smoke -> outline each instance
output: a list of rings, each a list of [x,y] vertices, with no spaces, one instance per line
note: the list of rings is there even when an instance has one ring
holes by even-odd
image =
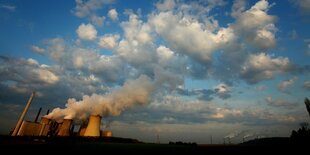
[[[152,94],[158,85],[158,82],[154,82],[148,77],[142,74],[140,77],[134,80],[127,80],[123,86],[115,90],[108,94],[103,95],[93,94],[91,96],[85,95],[83,96],[82,100],[77,101],[75,98],[68,99],[66,106],[64,109],[59,108],[55,108],[52,112],[45,117],[56,120],[69,119],[82,120],[87,119],[89,115],[112,116],[116,116],[121,114],[121,112],[128,108],[138,105],[146,105],[149,101]]]

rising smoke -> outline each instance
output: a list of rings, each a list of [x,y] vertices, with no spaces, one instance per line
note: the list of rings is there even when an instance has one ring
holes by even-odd
[[[82,100],[77,101],[74,97],[67,100],[66,108],[62,109],[60,108],[56,108],[49,114],[45,117],[56,120],[69,119],[82,120],[86,119],[90,115],[96,115],[105,116],[109,115],[112,116],[116,116],[126,109],[132,107],[136,105],[144,105],[148,103],[153,92],[155,88],[155,83],[148,77],[142,74],[140,77],[134,80],[130,80],[126,81],[124,85],[120,88],[115,90],[108,94],[103,95],[93,94],[91,96],[85,95],[83,96]]]

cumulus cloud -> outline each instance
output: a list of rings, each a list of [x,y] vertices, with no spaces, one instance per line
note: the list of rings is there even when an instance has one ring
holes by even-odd
[[[81,18],[90,15],[92,12],[97,10],[101,8],[103,4],[109,4],[114,3],[115,0],[89,0],[85,1],[81,0],[76,0],[76,6],[73,11],[74,15]]]
[[[104,22],[106,17],[105,16],[101,16],[101,17],[96,15],[92,15],[91,18],[90,17],[92,23],[97,26],[102,26]]]
[[[161,12],[158,14],[154,14],[149,18],[149,22],[158,34],[166,40],[172,48],[174,50],[181,53],[189,56],[195,60],[204,63],[210,63],[212,58],[211,57],[212,53],[222,45],[227,43],[233,40],[234,38],[233,30],[229,28],[222,28],[216,33],[204,28],[204,24],[199,22],[195,18],[191,18],[184,15],[178,14],[174,14],[170,11],[168,12]]]
[[[227,85],[223,83],[220,84],[214,87],[214,91],[218,94],[219,97],[223,99],[226,99],[232,96],[229,94],[231,92],[231,88]]]
[[[287,80],[282,81],[278,84],[278,88],[281,92],[285,92],[288,86],[289,88],[291,86],[296,82],[297,78],[298,77],[294,77],[294,78]]]
[[[310,90],[310,81],[305,81],[303,85],[303,88],[307,89],[305,90]]]
[[[53,71],[49,66],[42,64],[41,66],[36,60],[29,58],[31,59],[24,60],[26,59],[17,59],[5,57],[1,57],[0,60],[1,66],[0,70],[1,74],[1,78],[0,79],[3,81],[15,81],[19,83],[40,83],[44,85],[45,84],[54,84],[58,82],[59,80],[59,76],[55,73]]]
[[[119,56],[124,59],[127,63],[134,67],[137,72],[138,70],[138,73],[142,73],[144,74],[151,75],[154,69],[154,64],[157,60],[156,53],[156,49],[153,43],[153,37],[151,34],[151,29],[149,25],[145,23],[141,20],[139,18],[136,14],[131,13],[129,16],[129,20],[121,22],[121,27],[123,28],[125,38],[121,39],[117,47],[116,46],[115,54]]]
[[[128,20],[120,21],[121,32],[111,32],[99,35],[95,27],[104,25],[105,17],[96,15],[97,11],[105,4],[112,2],[103,0],[76,0],[77,7],[73,10],[76,16],[89,18],[90,24],[80,24],[76,31],[79,38],[75,45],[61,38],[54,38],[46,41],[45,55],[51,59],[51,66],[44,65],[33,59],[23,59],[1,58],[0,90],[8,90],[20,94],[30,89],[41,90],[48,102],[56,96],[62,98],[56,103],[65,103],[68,97],[73,98],[67,101],[68,108],[55,110],[58,116],[75,117],[85,117],[91,113],[93,102],[98,108],[97,114],[117,116],[125,109],[139,103],[145,104],[151,102],[147,107],[132,109],[116,118],[130,122],[134,120],[154,123],[181,123],[185,124],[192,123],[239,124],[256,125],[282,123],[295,123],[299,121],[296,115],[291,116],[283,112],[279,113],[256,109],[255,105],[252,109],[245,109],[241,106],[230,104],[228,108],[226,103],[213,103],[218,100],[213,98],[227,99],[233,96],[232,84],[237,87],[239,80],[243,80],[250,84],[271,79],[277,75],[290,72],[292,65],[288,58],[274,56],[264,53],[276,46],[276,17],[267,13],[271,6],[267,1],[261,0],[248,9],[244,0],[236,0],[233,5],[231,15],[235,21],[224,26],[221,21],[217,21],[216,17],[211,10],[229,3],[222,0],[212,0],[183,3],[183,1],[163,0],[156,4],[157,9],[146,16],[141,15],[141,11],[125,11],[128,16]],[[185,89],[185,80],[204,80],[215,79],[218,84],[213,87],[208,85]],[[291,103],[280,100],[274,100],[270,97],[265,99],[268,105],[276,107],[290,107]],[[149,97],[146,103],[145,94],[149,91],[142,87],[150,82],[156,86],[155,93]],[[119,20],[116,9],[111,9],[107,16],[113,20]],[[280,88],[285,90],[292,81],[283,81]],[[107,49],[112,52],[104,56],[105,51],[99,48]],[[130,97],[124,99],[118,95],[123,93]],[[82,40],[88,40],[90,44],[81,45]],[[257,90],[261,91],[267,88],[264,86],[258,86]],[[309,89],[309,85],[306,81],[303,88]],[[86,104],[85,108],[81,108],[78,103]],[[247,101],[248,107],[252,107],[251,102]],[[132,81],[134,85],[126,86]],[[126,87],[123,92],[122,84]],[[37,50],[42,48],[32,48]],[[141,79],[142,74],[145,78]]]
[[[275,107],[280,107],[289,109],[296,108],[298,105],[298,103],[294,102],[292,102],[284,100],[279,99],[275,100],[273,100],[271,96],[269,96],[265,98],[265,102],[266,101],[268,105]]]
[[[160,60],[167,61],[168,61],[173,57],[174,53],[173,51],[172,51],[168,48],[162,45],[160,45],[156,50],[157,54],[160,59]]]
[[[32,51],[38,54],[42,54],[40,55],[44,54],[45,50],[45,49],[39,47],[34,45],[33,45],[30,47]]]
[[[118,11],[117,13],[116,9],[113,9],[109,10],[108,14],[109,18],[113,21],[117,21],[118,19]]]
[[[246,1],[244,0],[234,0],[232,8],[231,16],[236,17],[240,15],[246,8]]]
[[[177,88],[178,95],[179,94],[183,96],[195,96],[197,99],[205,101],[209,101],[213,100],[213,97],[218,97],[222,99],[227,99],[231,97],[231,87],[223,83],[220,83],[212,89],[197,89],[189,90],[182,88]]]
[[[163,11],[165,11],[172,10],[175,6],[176,5],[175,0],[163,0],[159,2],[154,5],[156,6],[158,10]]]
[[[84,40],[92,40],[96,39],[97,35],[97,31],[93,25],[91,24],[86,24],[86,26],[83,22],[78,28],[76,31],[79,37],[80,38]]]
[[[101,48],[103,48],[112,49],[116,47],[117,43],[117,40],[121,37],[117,34],[113,35],[109,34],[110,35],[106,35],[99,38],[99,43],[98,43]]]
[[[48,47],[47,48],[48,54],[49,52],[49,57],[53,59],[54,61],[59,62],[61,58],[65,55],[65,50],[66,48],[64,39],[60,38],[52,38],[54,39],[49,39],[47,42]]]
[[[148,107],[153,110],[152,115],[158,119],[162,120],[162,117],[157,117],[162,115],[169,116],[173,116],[175,122],[182,122],[182,120],[186,122],[195,122],[204,123],[208,121],[213,121],[225,123],[232,123],[236,122],[251,125],[257,125],[279,123],[297,123],[299,118],[293,115],[290,115],[273,112],[273,113],[267,110],[251,109],[242,109],[222,107],[217,105],[216,103],[198,100],[185,100],[180,97],[176,96],[166,96],[161,100],[152,102]],[[288,107],[291,105],[286,105],[283,107]],[[192,114],[189,118],[188,114]],[[292,106],[296,106],[294,103]]]
[[[276,74],[282,73],[289,72],[292,66],[287,57],[285,57],[271,58],[269,55],[262,53],[258,54],[254,54],[250,55],[248,59],[242,67],[241,74],[241,78],[243,78],[246,82],[251,83],[256,83],[260,81],[265,80],[272,79],[275,75]]]
[[[235,31],[239,34],[244,37],[246,41],[255,47],[261,50],[265,51],[269,49],[274,48],[276,44],[275,33],[277,29],[276,28],[274,24],[276,21],[276,17],[271,15],[266,14],[271,6],[266,0],[261,0],[254,5],[250,9],[243,12],[239,11],[236,16],[236,21],[232,26]],[[237,4],[240,5],[242,4]]]

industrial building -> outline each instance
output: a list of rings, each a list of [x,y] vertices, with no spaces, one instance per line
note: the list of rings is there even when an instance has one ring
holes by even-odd
[[[43,116],[40,121],[41,122],[37,122],[37,120],[41,111],[41,107],[40,109],[35,120],[36,121],[25,121],[24,118],[35,94],[34,92],[33,92],[18,122],[11,135],[14,136],[40,136],[53,137],[57,136],[61,137],[68,136],[73,136],[96,137],[112,137],[112,132],[110,131],[101,131],[100,128],[101,121],[102,117],[99,115],[91,115],[88,120],[88,123],[84,125],[80,125],[80,126],[76,133],[73,129],[77,126],[74,124],[72,119],[65,119],[60,123],[50,119]]]

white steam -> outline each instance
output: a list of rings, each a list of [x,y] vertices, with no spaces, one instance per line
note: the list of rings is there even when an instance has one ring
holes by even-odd
[[[59,108],[55,108],[51,113],[46,116],[48,118],[57,120],[68,119],[82,120],[86,119],[90,115],[94,115],[107,116],[105,115],[115,116],[119,115],[121,112],[128,108],[130,108],[136,105],[144,105],[148,103],[157,83],[153,82],[150,78],[142,74],[140,77],[134,80],[129,80],[125,82],[124,86],[111,92],[111,93],[103,95],[93,94],[91,96],[85,95],[82,100],[78,101],[73,98],[68,99],[66,106],[67,107],[63,109]]]

